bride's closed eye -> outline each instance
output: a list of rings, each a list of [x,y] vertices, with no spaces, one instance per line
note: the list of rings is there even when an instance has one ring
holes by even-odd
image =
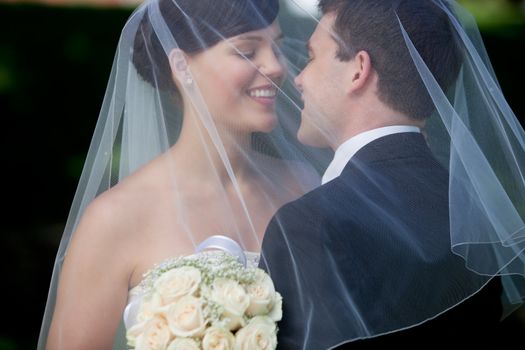
[[[240,50],[236,52],[236,55],[244,59],[253,59],[255,56],[256,51],[254,50],[244,51],[240,51]]]
[[[237,45],[233,45],[231,48],[231,53],[234,55],[239,57],[243,59],[253,59],[255,56],[257,51],[257,47],[256,47],[250,43],[246,43],[246,44]]]
[[[235,53],[237,55],[243,58],[251,59],[255,58],[255,57],[257,53],[257,49],[237,49]],[[276,43],[272,45],[272,51],[275,57],[278,58],[282,57],[283,55],[281,48],[277,43]]]

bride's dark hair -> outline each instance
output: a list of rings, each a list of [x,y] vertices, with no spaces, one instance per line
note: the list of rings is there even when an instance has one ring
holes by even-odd
[[[225,38],[230,37],[269,26],[275,19],[279,10],[279,0],[179,0],[175,3],[171,0],[152,0],[158,1],[161,14],[179,48],[187,54],[194,54],[209,48]],[[176,87],[170,75],[170,68],[167,55],[146,13],[143,17],[134,40],[133,63],[141,77],[159,89],[177,92]]]

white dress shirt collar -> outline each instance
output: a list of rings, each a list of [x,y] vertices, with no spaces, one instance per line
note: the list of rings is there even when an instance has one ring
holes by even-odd
[[[394,126],[390,126],[373,129],[359,134],[352,137],[340,145],[337,149],[331,162],[327,168],[322,178],[322,185],[334,179],[340,175],[348,162],[355,154],[360,149],[369,143],[379,138],[392,134],[408,132],[420,132],[419,127],[404,125],[398,125]]]

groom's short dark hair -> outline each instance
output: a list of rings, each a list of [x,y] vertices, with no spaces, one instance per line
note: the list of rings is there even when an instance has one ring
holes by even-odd
[[[379,99],[390,107],[415,119],[425,119],[433,112],[434,106],[430,98],[410,55],[401,31],[399,21],[402,23],[412,42],[441,87],[444,91],[455,81],[462,63],[462,56],[457,44],[456,34],[446,13],[431,0],[320,0],[319,7],[323,13],[335,12],[336,18],[333,30],[339,39],[337,57],[344,62],[352,59],[359,51],[364,50],[370,55],[373,67],[379,76],[378,89]]]

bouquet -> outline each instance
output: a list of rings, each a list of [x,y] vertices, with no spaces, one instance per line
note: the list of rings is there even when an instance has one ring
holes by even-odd
[[[230,349],[240,350],[275,349],[277,345],[277,323],[282,317],[282,299],[279,293],[275,291],[272,279],[262,270],[255,267],[245,267],[230,254],[221,252],[213,252],[172,259],[158,266],[146,274],[142,286],[146,292],[139,305],[136,323],[127,332],[128,345],[137,350],[225,350]]]

